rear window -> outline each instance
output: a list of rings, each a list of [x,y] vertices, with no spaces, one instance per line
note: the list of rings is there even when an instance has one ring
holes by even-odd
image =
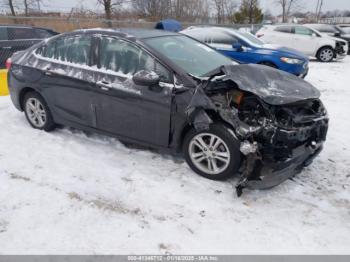
[[[48,42],[47,45],[41,47],[36,50],[36,54],[49,58],[62,61],[67,62],[84,65],[88,65],[90,60],[91,38],[88,36],[77,36],[73,37],[69,36],[71,37],[66,37],[53,40]]]
[[[229,33],[218,30],[217,29],[203,28],[204,29],[199,29],[189,30],[184,32],[185,34],[194,38],[202,42],[204,42],[208,44],[213,44],[230,45],[230,47],[233,43],[238,42],[238,39],[234,36],[230,35]]]
[[[8,32],[6,27],[0,27],[0,41],[8,40]]]
[[[285,33],[292,33],[292,27],[290,26],[278,26],[280,27],[276,27],[274,31]]]
[[[36,36],[41,39],[43,39],[51,37],[55,35],[57,35],[53,32],[48,30],[42,29],[34,29],[35,31]]]
[[[55,58],[62,61],[66,61],[71,63],[82,64],[88,65],[91,43],[91,38],[87,36],[78,36],[76,37],[72,37],[64,38],[57,40],[56,45],[55,54]]]
[[[234,43],[238,42],[238,40],[236,37],[232,36],[225,32],[215,31],[213,32],[212,32],[211,36],[206,39],[206,42],[209,43],[222,44],[226,45],[230,45],[230,46]]]
[[[19,28],[14,27],[12,28],[8,28],[8,32],[9,40],[16,40],[29,39],[33,39],[37,38],[37,37],[34,30],[31,28],[25,28],[17,27]]]

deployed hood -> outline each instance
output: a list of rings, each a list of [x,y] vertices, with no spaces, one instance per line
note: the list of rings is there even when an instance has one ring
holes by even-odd
[[[231,81],[235,83],[239,89],[255,94],[268,104],[277,105],[288,104],[308,99],[315,99],[320,97],[320,92],[313,86],[307,82],[293,75],[267,66],[251,64],[247,64],[245,65],[231,65],[223,66],[209,73],[207,76],[211,77],[212,84],[209,88],[215,88],[217,82],[222,82]]]

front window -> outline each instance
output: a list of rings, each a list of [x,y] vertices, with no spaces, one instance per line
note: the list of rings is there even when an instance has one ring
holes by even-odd
[[[302,35],[311,36],[313,33],[313,31],[305,27],[300,26],[296,26],[298,27],[295,27],[295,34]]]
[[[215,69],[223,65],[235,64],[232,60],[217,52],[213,49],[199,42],[185,36],[166,36],[162,37],[152,38],[144,40],[144,42],[154,49],[159,52],[188,73],[195,76],[203,76]]]
[[[265,43],[253,35],[249,33],[243,32],[237,32],[245,41],[253,45],[258,46],[263,46]]]
[[[160,77],[162,81],[170,81],[170,72],[163,66],[159,63],[151,56],[144,50],[135,45],[121,39],[106,37],[101,38],[101,45],[99,67],[104,70],[111,70],[124,75],[132,75],[141,70],[153,71],[157,73]]]

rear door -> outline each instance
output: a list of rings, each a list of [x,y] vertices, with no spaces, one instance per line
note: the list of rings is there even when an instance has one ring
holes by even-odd
[[[170,119],[173,85],[172,75],[168,69],[160,63],[149,53],[134,43],[117,38],[107,37],[101,37],[98,67],[98,75],[94,89],[94,98],[97,104],[97,127],[102,130],[123,137],[159,146],[168,146],[169,141]],[[136,85],[132,79],[132,75],[141,70],[153,71],[161,76],[161,84],[150,87]]]
[[[71,35],[54,39],[48,43],[44,49],[36,55],[40,60],[33,66],[41,71],[42,76],[38,85],[41,89],[40,91],[48,102],[51,110],[56,121],[60,123],[69,123],[92,127],[96,127],[95,109],[92,104],[91,93],[91,87],[94,81],[94,73],[91,67],[92,47],[92,37],[88,35]]]

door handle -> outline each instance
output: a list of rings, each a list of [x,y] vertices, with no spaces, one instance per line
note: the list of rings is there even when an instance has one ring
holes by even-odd
[[[110,83],[106,81],[102,80],[103,81],[99,81],[96,83],[100,89],[104,91],[108,91],[112,88],[111,83]]]
[[[45,71],[45,75],[51,76],[52,74],[52,72],[50,68],[46,68]]]

